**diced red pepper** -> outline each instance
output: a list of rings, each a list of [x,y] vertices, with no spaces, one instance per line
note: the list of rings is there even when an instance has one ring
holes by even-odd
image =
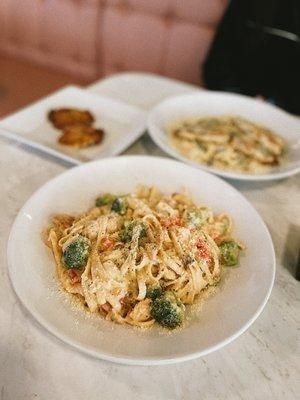
[[[197,252],[199,257],[203,259],[209,264],[213,263],[212,262],[212,258],[208,247],[205,241],[201,238],[199,238],[196,244],[196,246],[198,249],[198,251]]]
[[[175,226],[180,227],[184,226],[184,222],[181,218],[177,217],[171,217],[169,218],[161,218],[160,221],[161,225],[166,228],[177,227]]]
[[[109,238],[103,238],[102,240],[101,238],[100,245],[100,249],[103,251],[105,251],[113,249],[115,245],[115,241]]]
[[[69,269],[68,271],[68,275],[70,279],[71,284],[74,285],[81,282],[81,277],[79,273],[75,270],[73,269]]]
[[[102,310],[103,311],[106,313],[109,313],[107,312],[111,311],[112,307],[107,301],[106,303],[101,305],[100,307]]]

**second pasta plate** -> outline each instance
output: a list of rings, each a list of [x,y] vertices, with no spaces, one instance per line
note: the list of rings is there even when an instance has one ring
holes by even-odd
[[[172,97],[161,102],[149,113],[147,126],[149,133],[156,144],[169,155],[196,167],[230,179],[260,181],[280,179],[300,172],[300,158],[299,119],[273,105],[244,96],[236,94],[203,90],[196,93]]]

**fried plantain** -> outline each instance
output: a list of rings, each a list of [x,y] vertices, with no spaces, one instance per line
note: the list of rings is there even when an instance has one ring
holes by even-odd
[[[90,125],[94,122],[94,118],[92,114],[87,110],[83,110],[67,108],[62,108],[58,109],[51,110],[48,114],[48,118],[57,129],[63,129],[69,126],[77,124],[81,124]]]
[[[66,145],[78,148],[83,148],[91,146],[98,144],[103,140],[104,132],[102,129],[96,129],[92,127],[83,124],[74,125],[66,128],[63,132],[59,139],[60,144]]]

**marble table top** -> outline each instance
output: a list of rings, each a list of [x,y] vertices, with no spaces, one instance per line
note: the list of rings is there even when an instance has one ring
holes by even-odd
[[[274,289],[264,311],[247,332],[232,343],[214,353],[196,360],[176,365],[143,367],[125,366],[97,360],[82,354],[55,338],[38,325],[20,304],[13,291],[7,274],[6,244],[12,222],[23,204],[34,191],[47,181],[71,166],[19,145],[0,139],[0,178],[1,196],[0,219],[0,400],[24,400],[39,399],[43,400],[108,399],[152,400],[156,399],[247,400],[261,399],[288,400],[299,399],[300,387],[300,365],[299,342],[300,316],[300,283],[294,279],[293,274],[300,242],[300,175],[274,182],[262,183],[231,182],[254,206],[267,224],[274,242],[277,260],[277,268]],[[164,97],[197,89],[191,86],[147,74],[122,74],[96,83],[89,88],[94,92],[127,101],[147,110]],[[129,154],[150,154],[167,156],[154,145],[149,136],[145,135],[124,153]]]

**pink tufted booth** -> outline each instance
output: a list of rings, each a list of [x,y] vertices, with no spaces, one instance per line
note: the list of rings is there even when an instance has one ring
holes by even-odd
[[[117,72],[132,70],[147,71],[165,75],[193,83],[200,83],[200,69],[218,22],[227,4],[227,0],[0,0],[0,52],[6,54],[70,73],[75,76],[90,80]]]

